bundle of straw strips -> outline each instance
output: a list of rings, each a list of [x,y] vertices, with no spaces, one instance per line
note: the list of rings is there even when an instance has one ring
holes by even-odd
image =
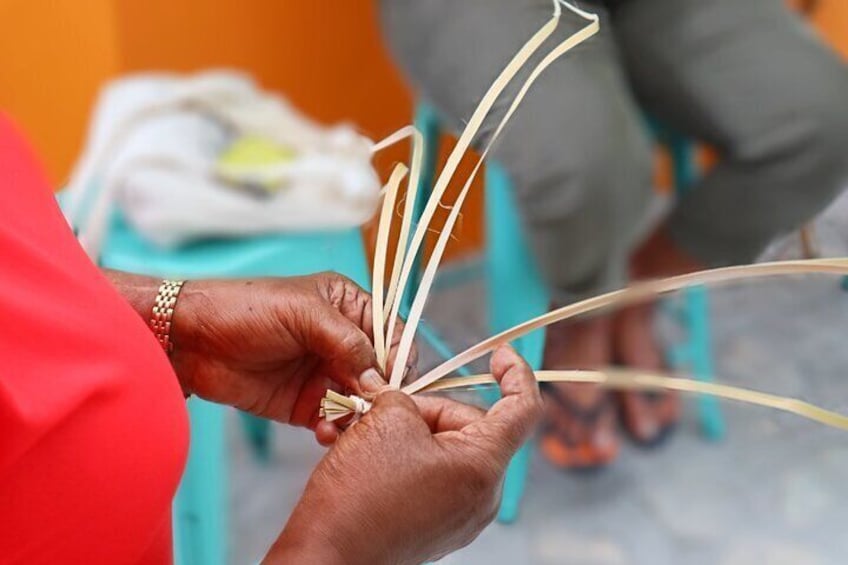
[[[645,282],[575,303],[527,321],[475,345],[430,371],[414,382],[402,386],[416,331],[438,267],[465,199],[486,156],[534,82],[551,63],[599,31],[598,17],[560,0],[553,0],[554,16],[523,46],[492,83],[466,125],[436,181],[416,228],[412,231],[413,210],[424,160],[422,135],[410,125],[374,145],[374,153],[410,137],[413,149],[410,167],[400,164],[395,167],[384,190],[385,195],[379,220],[373,275],[373,319],[375,352],[382,369],[386,370],[389,354],[387,344],[395,332],[401,300],[437,208],[463,156],[500,95],[515,76],[556,30],[565,10],[586,21],[587,25],[554,47],[529,74],[498,125],[456,199],[446,205],[450,211],[422,275],[404,327],[390,376],[390,385],[408,394],[465,388],[495,383],[490,374],[446,379],[453,371],[532,331],[556,322],[605,309],[623,306],[692,286],[758,277],[810,273],[848,274],[848,258],[785,261],[716,269]],[[602,371],[538,371],[536,380],[548,382],[588,382],[619,389],[664,389],[711,395],[790,412],[830,426],[848,430],[848,417],[798,400],[724,385],[696,381],[665,375],[623,370]],[[321,406],[321,415],[331,421],[353,414],[361,414],[369,408],[366,401],[329,391]],[[399,187],[409,172],[409,177],[394,261],[387,288],[385,275],[389,238]]]

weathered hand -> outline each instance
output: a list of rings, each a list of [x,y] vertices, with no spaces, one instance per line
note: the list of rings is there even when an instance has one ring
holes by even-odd
[[[337,274],[326,273],[312,276],[274,279],[189,281],[183,288],[175,313],[172,335],[175,345],[172,362],[185,392],[213,401],[232,405],[260,416],[291,424],[315,428],[318,423],[318,405],[327,388],[368,396],[385,383],[375,368],[377,364],[372,341],[371,296],[353,282]],[[336,428],[323,422],[316,432],[320,441],[327,443],[335,439]]]
[[[502,480],[510,458],[531,433],[542,414],[542,400],[532,371],[512,349],[501,348],[492,356],[492,373],[500,384],[503,397],[487,412],[439,397],[409,397],[393,390],[377,395],[372,408],[357,424],[346,430],[316,468],[292,517],[264,563],[419,563],[438,558],[471,542],[496,514]]]

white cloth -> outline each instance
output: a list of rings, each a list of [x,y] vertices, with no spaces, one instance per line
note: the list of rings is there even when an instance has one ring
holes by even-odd
[[[72,225],[79,230],[80,241],[93,258],[98,256],[112,205],[119,205],[132,226],[158,245],[171,246],[207,236],[239,236],[280,231],[334,229],[361,225],[373,215],[379,201],[380,181],[370,162],[372,142],[347,125],[325,128],[301,116],[281,98],[260,91],[247,76],[218,70],[188,77],[166,74],[141,74],[109,83],[99,98],[85,150],[69,182],[67,216]],[[274,176],[280,180],[280,189],[263,199],[231,187],[215,174],[217,159],[233,140],[245,135],[257,136],[294,150],[294,159],[276,168]]]

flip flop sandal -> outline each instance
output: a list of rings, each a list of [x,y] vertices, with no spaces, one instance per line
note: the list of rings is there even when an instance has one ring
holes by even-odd
[[[638,437],[630,431],[630,426],[627,425],[628,419],[626,415],[623,402],[618,402],[619,410],[619,417],[624,426],[628,436],[635,445],[642,448],[652,449],[660,446],[667,442],[676,430],[678,422],[676,421],[667,422],[661,425],[656,435],[650,439],[644,440]],[[648,404],[658,404],[665,401],[665,394],[657,391],[633,391],[628,394],[636,394]]]
[[[601,449],[576,439],[574,433],[564,430],[560,423],[563,417],[569,419],[569,426],[573,428],[575,424],[584,430],[596,428],[609,410],[614,410],[610,396],[606,393],[593,405],[585,407],[576,404],[556,387],[548,383],[543,383],[541,389],[543,394],[552,400],[557,406],[557,417],[546,419],[540,443],[540,449],[551,463],[564,470],[587,471],[595,471],[601,469],[614,460],[618,453],[618,445],[613,443],[606,449]]]

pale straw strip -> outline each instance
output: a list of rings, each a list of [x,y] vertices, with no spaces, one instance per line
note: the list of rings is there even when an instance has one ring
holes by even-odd
[[[409,281],[416,256],[419,252],[436,210],[445,191],[463,156],[469,147],[476,133],[498,97],[516,73],[556,29],[561,11],[559,5],[555,3],[555,16],[537,32],[518,52],[491,85],[472,115],[467,125],[450,154],[434,186],[429,199],[414,231],[403,263],[397,290],[397,296],[402,297]],[[401,300],[395,300],[390,313],[390,321],[398,316]],[[403,371],[392,373],[395,380],[402,378]],[[396,362],[395,368],[406,364]],[[408,347],[404,357],[409,355]],[[401,376],[394,377],[395,373]]]
[[[393,338],[398,309],[395,305],[401,301],[402,297],[398,292],[401,271],[407,255],[407,249],[411,225],[414,214],[414,208],[419,188],[424,156],[424,143],[423,136],[416,129],[412,128],[413,151],[410,166],[410,174],[405,199],[402,221],[396,248],[389,285],[386,297],[386,315],[388,319],[387,340],[389,344]]]
[[[848,431],[848,416],[821,407],[801,400],[744,388],[641,371],[624,369],[608,369],[601,371],[575,370],[535,371],[536,380],[541,383],[581,383],[594,384],[617,390],[672,390],[687,393],[701,394],[784,411],[844,431]],[[322,417],[335,420],[352,414],[358,417],[369,410],[370,404],[363,400],[355,397],[348,398],[328,389],[326,398],[322,400]],[[427,393],[464,390],[484,386],[497,386],[496,380],[489,373],[471,376],[441,379],[418,392]]]
[[[475,345],[435,368],[403,389],[406,393],[413,394],[452,372],[492,351],[502,344],[508,343],[532,331],[563,320],[607,308],[623,306],[691,286],[770,276],[817,273],[848,274],[848,259],[844,258],[785,261],[713,269],[662,279],[643,282],[630,287],[587,299],[547,313],[518,325]]]
[[[614,389],[637,390],[667,390],[708,395],[721,398],[775,409],[791,413],[828,426],[848,431],[848,416],[833,412],[801,400],[733,386],[625,369],[611,369],[600,371],[571,370],[567,371],[537,371],[535,375],[538,382],[558,383],[591,383]],[[421,393],[464,389],[497,384],[490,374],[443,379],[422,389]]]
[[[420,183],[424,156],[424,144],[423,135],[412,125],[404,127],[372,146],[372,153],[378,152],[411,136],[413,149],[411,158],[410,171],[400,229],[388,287],[383,308],[384,316],[384,323],[388,321],[388,327],[386,331],[386,343],[391,343],[396,323],[398,310],[395,306],[395,300],[401,300],[397,293],[402,266],[405,260],[410,229],[414,213],[414,208]]]
[[[495,384],[490,374],[456,378],[442,378],[456,369],[529,332],[552,323],[603,309],[630,304],[690,286],[777,275],[820,273],[848,274],[848,258],[777,262],[715,269],[646,282],[579,302],[525,322],[480,343],[434,369],[402,390],[409,394]],[[375,303],[375,348],[378,334],[383,336],[381,360],[386,358],[386,335],[380,331],[388,309],[390,329],[397,318],[400,299],[407,284],[413,264],[440,201],[462,157],[500,93],[529,58],[555,30],[561,12],[559,3],[555,2],[555,17],[529,40],[493,83],[472,116],[440,175],[407,250],[405,243],[409,231],[415,195],[408,192],[398,249],[385,303],[383,297],[385,259],[394,204],[388,193],[395,193],[402,177],[389,189],[381,218],[375,266],[375,295],[379,295],[379,304]],[[848,417],[799,400],[736,387],[636,371],[615,369],[606,371],[540,371],[535,374],[540,382],[572,382],[593,383],[620,389],[664,389],[710,395],[786,411],[839,429],[848,430]],[[411,348],[411,342],[437,267],[470,186],[482,162],[481,158],[455,201],[427,267],[410,315],[414,320],[405,329],[391,383],[398,385]],[[539,74],[554,60],[598,31],[597,17],[562,2],[564,6],[592,23],[559,45],[539,64],[525,83],[483,153],[485,158],[492,143]],[[370,408],[364,400],[328,391],[322,406],[322,416],[335,420],[350,414],[360,415]],[[410,191],[417,189],[423,156],[423,143],[418,132],[409,126],[373,146],[375,152],[410,136],[414,137]]]
[[[407,166],[397,163],[386,186],[385,193],[378,226],[377,238],[372,277],[372,314],[373,338],[376,356],[381,369],[385,370],[387,355],[384,316],[384,290],[385,262],[387,254],[388,237],[390,233],[398,187],[408,171]]]

